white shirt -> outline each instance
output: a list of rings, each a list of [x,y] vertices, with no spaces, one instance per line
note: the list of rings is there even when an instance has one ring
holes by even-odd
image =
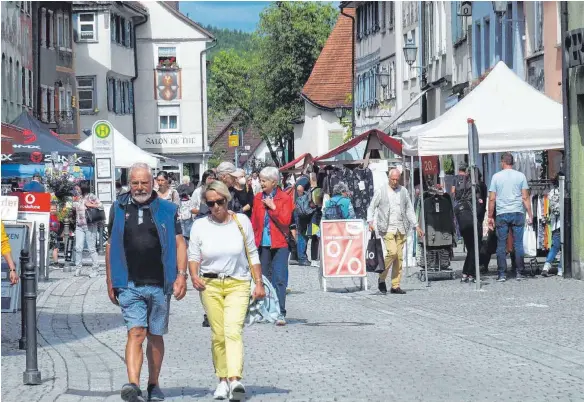
[[[196,188],[192,194],[191,199],[193,202],[193,209],[195,209],[199,210],[200,208],[201,200],[201,196],[202,186],[200,186]]]
[[[195,221],[191,230],[188,252],[190,261],[196,261],[200,263],[200,275],[207,273],[216,273],[242,280],[251,280],[250,269],[245,251],[244,240],[236,222],[233,218],[224,224],[217,223],[209,216]],[[259,255],[255,244],[255,240],[251,222],[246,215],[237,213],[237,217],[245,234],[247,248],[253,265],[260,264]]]
[[[417,219],[407,191],[403,186],[399,186],[395,191],[388,184],[376,190],[373,198],[367,212],[367,221],[371,223],[375,220],[379,233],[390,233],[394,234],[398,232],[402,234],[407,234],[407,226],[417,227]]]

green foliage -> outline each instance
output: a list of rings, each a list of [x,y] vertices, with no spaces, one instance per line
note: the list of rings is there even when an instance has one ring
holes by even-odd
[[[446,155],[442,160],[444,165],[443,168],[445,174],[450,175],[455,174],[454,167],[454,163],[452,155]]]
[[[234,48],[218,50],[213,56],[209,72],[211,79],[208,91],[208,99],[211,117],[227,113],[234,110],[242,110],[240,124],[244,126],[251,124],[261,133],[272,153],[271,140],[282,146],[293,137],[293,127],[291,122],[304,114],[304,106],[300,94],[325,43],[337,18],[337,10],[329,3],[307,2],[273,2],[261,13],[258,30],[245,45],[245,49]]]
[[[211,62],[213,61],[215,56],[222,50],[232,50],[239,54],[249,51],[252,46],[252,33],[244,32],[240,30],[233,30],[225,28],[220,28],[209,25],[203,27],[213,34],[217,40],[217,46],[209,50],[207,54],[207,60]]]

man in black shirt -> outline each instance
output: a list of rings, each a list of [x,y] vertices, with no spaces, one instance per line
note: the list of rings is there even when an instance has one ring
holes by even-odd
[[[147,337],[148,343],[146,352],[149,365],[148,400],[157,401],[164,400],[164,396],[158,384],[158,380],[164,354],[164,345],[163,336],[168,330],[170,299],[172,293],[178,301],[186,295],[186,268],[187,262],[186,247],[177,213],[176,205],[158,198],[157,193],[152,190],[153,182],[150,168],[145,164],[134,164],[130,170],[130,192],[119,196],[110,211],[108,229],[110,236],[106,249],[106,267],[108,291],[111,302],[120,306],[128,331],[128,337],[125,356],[129,383],[123,386],[121,393],[122,399],[126,401],[145,401],[139,386],[140,372],[143,359],[142,344]]]

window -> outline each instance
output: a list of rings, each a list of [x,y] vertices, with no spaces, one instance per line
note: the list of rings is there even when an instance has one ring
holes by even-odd
[[[158,111],[159,119],[159,132],[179,132],[179,122],[180,108],[177,106],[170,106],[168,107],[159,107]]]
[[[48,111],[47,111],[50,122],[54,123],[55,121],[55,92],[54,88],[50,87],[49,86],[47,97],[48,97],[47,102],[48,100]]]
[[[47,28],[46,32],[47,44],[47,48],[53,48],[55,45],[56,40],[55,39],[54,34],[55,36],[54,21],[54,15],[52,10],[48,10],[47,19]]]
[[[13,82],[14,84],[13,67],[13,62],[12,58],[9,58],[9,72],[8,70],[9,75],[8,88],[9,89],[8,98],[9,101],[12,102],[14,101],[13,96],[14,87]]]
[[[95,77],[77,77],[77,88],[79,100],[78,105],[80,111],[94,113],[95,105],[96,101],[95,94]]]
[[[68,108],[67,109],[66,94],[65,88],[59,88],[59,100],[58,104],[59,108],[59,112],[66,112]]]
[[[132,85],[130,81],[124,81],[123,84],[124,91],[123,92],[123,100],[124,104],[123,113],[126,114],[131,114],[129,89],[131,85]]]
[[[134,106],[133,89],[133,85],[132,81],[129,81],[128,86],[129,92],[128,90],[129,104],[129,113],[133,113],[134,111]]]
[[[29,108],[32,108],[33,95],[32,90],[33,92],[33,88],[32,71],[29,70],[28,73],[28,104]]]
[[[48,117],[48,101],[47,96],[48,90],[47,92],[47,87],[43,85],[41,85],[41,119],[44,123],[48,121],[47,115]]]
[[[45,8],[41,8],[41,18],[40,16],[41,22],[41,26],[40,33],[41,37],[40,38],[41,46],[47,46],[47,38],[46,33],[47,27],[46,29],[47,24],[46,15],[46,10]]]
[[[7,84],[7,72],[6,57],[4,53],[2,55],[2,60],[1,71],[2,77],[1,81],[2,85],[2,94],[3,100],[7,100],[8,99],[7,92],[8,87]]]
[[[122,100],[121,81],[116,79],[115,84],[115,91],[114,102],[115,102],[114,107],[114,111],[117,115],[122,113],[121,100]]]
[[[535,9],[534,34],[534,46],[533,53],[543,50],[543,20],[544,16],[543,9],[543,1],[537,1],[533,3]]]
[[[97,41],[97,19],[95,13],[79,13],[77,20],[78,41]]]
[[[122,32],[121,23],[121,17],[119,16],[115,16],[116,32],[115,39],[116,43],[121,43],[121,34],[122,36],[121,30]]]
[[[108,111],[114,111],[114,107],[115,87],[115,81],[113,78],[109,78],[107,82],[108,86],[107,85],[108,106]]]
[[[20,79],[21,87],[21,102],[23,106],[27,106],[27,102],[26,95],[27,95],[26,80],[27,75],[24,67],[22,67],[21,70],[21,81]]]
[[[158,49],[158,67],[176,67],[177,62],[176,51],[176,47],[159,46]]]
[[[424,39],[424,58],[423,65],[428,66],[432,62],[434,54],[434,38],[435,34],[434,29],[434,6],[433,2],[425,2],[424,4],[425,6],[423,11],[425,14],[425,27],[423,27]]]
[[[115,43],[116,41],[116,28],[117,30],[116,23],[115,14],[110,14],[110,39],[112,43]]]
[[[467,17],[459,16],[458,14],[460,11],[461,1],[451,2],[451,11],[453,22],[452,34],[453,38],[453,43],[457,44],[466,38],[465,21]]]
[[[474,48],[474,53],[475,51],[474,57],[475,61],[474,65],[476,68],[477,76],[481,76],[483,67],[482,62],[482,35],[481,24],[477,22],[476,27],[476,32],[474,36],[476,40]]]
[[[344,138],[345,134],[343,130],[329,130],[328,135],[328,149],[333,149],[343,144],[344,142]]]
[[[66,109],[64,110],[71,111],[72,106],[72,90],[70,86],[69,85],[66,91]]]
[[[490,66],[490,57],[491,53],[490,52],[491,48],[490,43],[490,21],[489,19],[485,19],[484,24],[484,68],[485,72]]]
[[[511,69],[513,69],[514,59],[513,61],[514,46],[513,42],[514,38],[514,22],[510,20],[507,20],[505,30],[505,61],[507,65]],[[513,9],[512,4],[508,4],[506,16],[509,19],[511,19],[513,14],[512,15]]]
[[[62,13],[58,13],[57,16],[57,46],[59,47],[63,47],[65,46],[64,39],[64,21]]]
[[[379,11],[379,2],[367,2],[357,8],[357,14],[356,18],[357,24],[357,39],[361,39],[380,30]],[[385,14],[383,18],[385,19]]]
[[[395,5],[393,1],[389,1],[391,2],[388,2],[389,8],[388,6],[389,11],[388,26],[390,30],[393,30],[394,26],[395,14]]]
[[[384,33],[386,28],[387,13],[387,9],[386,2],[384,1],[381,2],[382,7],[381,14],[381,28]]]
[[[20,78],[21,73],[19,61],[16,61],[16,84],[15,82],[16,90],[16,94],[15,99],[16,97],[16,102],[19,106],[21,104],[21,100],[20,93],[21,93],[20,89],[21,77]]]

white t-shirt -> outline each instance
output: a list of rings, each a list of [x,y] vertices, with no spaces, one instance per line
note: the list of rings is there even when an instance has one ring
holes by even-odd
[[[244,247],[244,240],[236,222],[232,219],[225,224],[216,223],[210,216],[195,221],[191,230],[188,252],[190,261],[200,261],[200,275],[207,273],[223,274],[236,279],[247,280],[251,279],[250,269]],[[247,248],[250,254],[251,263],[255,265],[260,263],[251,222],[246,215],[237,213],[237,217],[245,233]]]

